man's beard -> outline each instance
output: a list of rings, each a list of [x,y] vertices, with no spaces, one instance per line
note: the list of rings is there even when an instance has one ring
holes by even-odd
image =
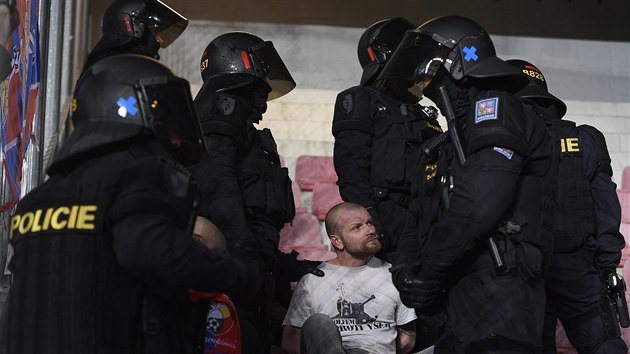
[[[364,242],[360,245],[355,247],[354,246],[350,247],[346,246],[346,252],[355,258],[360,259],[365,259],[371,257],[377,253],[381,250],[382,246],[380,242],[375,236],[372,242],[368,241]]]

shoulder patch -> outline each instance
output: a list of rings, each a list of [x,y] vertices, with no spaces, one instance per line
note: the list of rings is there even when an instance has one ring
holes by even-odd
[[[348,94],[344,96],[342,103],[343,107],[346,112],[346,113],[350,113],[352,111],[353,107],[353,99],[351,94]]]
[[[226,96],[221,96],[217,103],[217,107],[220,112],[225,116],[230,115],[234,112],[236,104],[236,100],[234,98]]]
[[[483,121],[490,120],[494,120],[498,119],[498,110],[499,100],[498,96],[493,98],[484,99],[476,102],[475,111],[475,125]]]
[[[510,149],[501,147],[496,147],[496,146],[492,149],[495,151],[504,156],[508,159],[511,160],[514,154],[514,151]]]

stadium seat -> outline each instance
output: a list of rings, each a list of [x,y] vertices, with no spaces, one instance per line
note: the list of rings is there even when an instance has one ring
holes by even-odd
[[[572,346],[567,337],[564,329],[559,320],[556,329],[556,343],[557,353],[570,354],[577,354],[577,350]]]
[[[302,191],[312,191],[315,184],[319,182],[330,182],[334,183],[337,181],[337,177],[333,163],[333,158],[330,156],[322,156],[302,155],[297,158],[296,164],[295,179]]]
[[[312,212],[320,221],[324,221],[327,212],[334,206],[339,203],[343,202],[339,192],[339,189],[336,183],[328,182],[321,182],[314,185],[312,197]]]
[[[622,221],[630,222],[630,190],[626,189],[617,189],[617,194],[621,207],[621,214]]]
[[[624,237],[626,245],[625,246],[622,250],[621,259],[621,264],[623,265],[626,260],[630,259],[630,223],[621,221],[623,222],[620,225],[620,231],[621,233]]]
[[[300,252],[304,249],[313,248],[320,248],[325,245],[321,242],[320,231],[320,224],[315,216],[307,212],[301,211],[303,212],[296,212],[295,218],[293,220],[292,224],[286,224],[280,233],[280,239],[278,248],[280,251],[290,253],[293,249]]]
[[[294,201],[296,213],[303,212],[307,211],[307,207],[303,205],[301,195],[301,190],[299,186],[296,181],[292,181],[292,190]]]
[[[630,166],[627,166],[623,168],[621,180],[621,186],[619,186],[621,189],[630,190]]]

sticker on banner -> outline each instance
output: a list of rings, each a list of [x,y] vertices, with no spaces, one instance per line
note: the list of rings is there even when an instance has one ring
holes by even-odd
[[[494,149],[493,150],[501,154],[507,158],[507,159],[511,160],[514,154],[514,151],[510,149],[506,148],[498,147],[494,147]]]
[[[498,107],[499,101],[498,97],[494,97],[496,98],[491,98],[477,101],[476,105],[475,114],[475,124],[488,120],[496,120],[498,117]]]

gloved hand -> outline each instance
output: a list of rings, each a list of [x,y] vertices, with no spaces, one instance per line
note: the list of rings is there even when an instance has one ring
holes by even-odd
[[[431,315],[435,314],[441,310],[445,293],[444,288],[444,277],[436,274],[432,275],[427,272],[423,272],[419,264],[401,265],[391,270],[394,283],[400,294],[401,300],[406,306],[415,308],[418,314]]]
[[[317,267],[321,262],[302,260],[297,259],[299,253],[294,250],[290,253],[286,253],[278,251],[276,255],[276,261],[275,265],[274,278],[281,282],[288,282],[297,281],[304,275],[309,273],[320,277],[324,276],[324,272]]]
[[[254,237],[250,237],[237,241],[230,249],[231,255],[237,260],[241,266],[241,271],[243,278],[239,285],[238,289],[229,293],[234,297],[237,302],[246,303],[256,297],[266,277],[267,268],[259,239]]]

